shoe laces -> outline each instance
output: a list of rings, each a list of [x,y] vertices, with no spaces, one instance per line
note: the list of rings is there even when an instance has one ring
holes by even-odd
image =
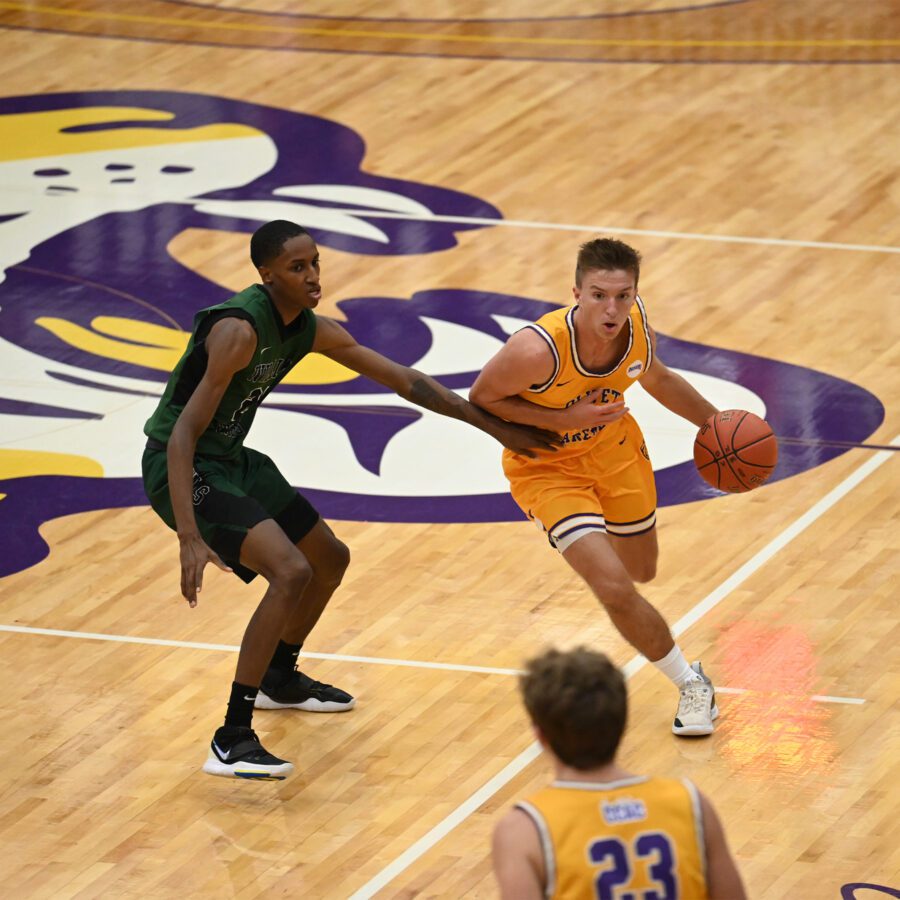
[[[699,713],[706,711],[709,704],[709,699],[711,692],[711,687],[706,683],[702,681],[693,681],[681,689],[678,714]]]

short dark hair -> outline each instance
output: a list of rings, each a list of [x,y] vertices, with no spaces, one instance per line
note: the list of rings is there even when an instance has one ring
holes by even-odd
[[[557,757],[567,765],[580,770],[595,768],[613,761],[625,728],[627,717],[627,693],[623,674],[604,654],[581,647],[569,651],[549,650],[528,662],[520,686],[527,711]]]
[[[305,229],[295,223],[284,220],[274,220],[263,225],[255,231],[251,238],[250,245],[250,254],[253,265],[257,267],[264,265],[279,255],[287,241],[296,236],[309,234]]]
[[[576,285],[580,287],[585,272],[596,269],[606,271],[623,270],[633,273],[636,287],[639,279],[641,258],[640,253],[630,246],[618,240],[607,238],[598,238],[581,245],[577,260],[575,277]]]

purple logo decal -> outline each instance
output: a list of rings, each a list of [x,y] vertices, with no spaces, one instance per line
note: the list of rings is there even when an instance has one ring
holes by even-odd
[[[875,884],[859,882],[843,885],[841,889],[841,896],[842,900],[864,900],[865,896],[857,893],[858,891],[863,890],[867,896],[871,892],[880,895],[896,898],[900,898],[900,890],[885,886]],[[872,900],[876,900],[876,897],[870,895]]]
[[[250,233],[264,220],[287,217],[307,226],[321,245],[361,254],[420,254],[454,246],[459,227],[435,220],[442,216],[501,218],[495,207],[467,194],[361,172],[364,143],[354,131],[326,119],[193,94],[104,92],[0,99],[0,358],[5,388],[0,387],[0,496],[1,576],[34,564],[48,552],[36,529],[51,518],[79,511],[146,504],[139,476],[144,424],[184,346],[195,309],[226,299],[228,292],[173,259],[166,246],[188,227]],[[260,409],[248,444],[266,451],[327,518],[422,522],[520,520],[499,467],[500,446],[475,429],[425,411],[321,357],[310,357],[295,369]],[[421,291],[411,298],[365,297],[340,304],[354,337],[402,363],[416,366],[464,395],[484,363],[513,332],[555,306],[544,301],[465,290]],[[659,336],[661,356],[721,407],[744,407],[766,417],[779,435],[818,440],[862,441],[882,422],[883,408],[873,395],[850,383],[800,367]],[[657,471],[661,506],[715,496],[693,469],[693,427],[662,410],[636,386],[628,394]],[[820,464],[844,451],[820,445],[783,444],[775,481]],[[395,213],[396,219],[365,214]]]

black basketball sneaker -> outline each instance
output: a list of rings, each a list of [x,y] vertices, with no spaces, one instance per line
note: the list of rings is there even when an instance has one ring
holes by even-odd
[[[203,766],[203,771],[212,775],[258,780],[284,780],[293,770],[293,765],[268,753],[262,746],[254,731],[247,727],[223,726],[216,731],[211,743],[209,755]]]
[[[257,709],[284,709],[289,708],[315,712],[341,712],[351,710],[355,705],[355,698],[343,690],[315,680],[295,669],[289,672],[269,669],[264,677],[254,704]]]

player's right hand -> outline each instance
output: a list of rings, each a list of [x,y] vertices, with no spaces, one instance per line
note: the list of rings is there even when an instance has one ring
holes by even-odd
[[[212,563],[228,573],[232,571],[209,546],[205,543],[200,535],[197,533],[185,536],[179,535],[181,571],[181,592],[191,608],[197,606],[197,595],[202,589],[203,572],[207,563]]]
[[[536,458],[535,450],[555,452],[561,442],[561,435],[555,432],[534,426],[506,422],[498,419],[498,424],[492,433],[495,438],[507,448],[518,454],[531,458]]]
[[[600,390],[595,390],[589,392],[577,402],[563,411],[562,420],[567,431],[571,431],[609,424],[623,417],[629,410],[623,399],[610,403],[599,405],[595,403]]]

